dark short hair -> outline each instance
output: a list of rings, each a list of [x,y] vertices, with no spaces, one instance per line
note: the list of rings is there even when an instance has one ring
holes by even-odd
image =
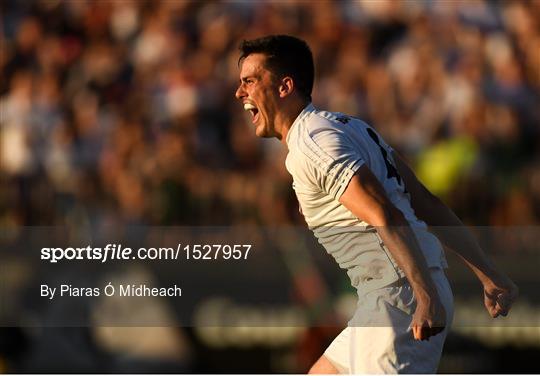
[[[312,53],[306,42],[296,37],[285,35],[271,35],[251,40],[246,40],[242,41],[239,47],[241,54],[239,59],[239,63],[249,55],[255,53],[260,53],[266,55],[266,60],[265,64],[267,69],[279,77],[290,76],[294,81],[296,87],[303,96],[310,101],[313,87],[314,77],[314,66]]]

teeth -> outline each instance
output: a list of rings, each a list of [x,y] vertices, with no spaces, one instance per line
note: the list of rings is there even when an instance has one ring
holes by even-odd
[[[256,106],[253,105],[249,103],[245,103],[244,106],[244,110],[248,111],[252,110],[256,110],[257,109]]]

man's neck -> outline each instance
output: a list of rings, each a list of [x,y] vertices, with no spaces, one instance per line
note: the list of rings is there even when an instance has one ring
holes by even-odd
[[[305,107],[310,103],[303,100],[294,103],[289,106],[289,108],[281,112],[279,117],[277,119],[278,129],[280,129],[280,134],[282,136],[277,138],[287,147],[287,141],[286,143],[288,133],[294,122],[300,114]]]

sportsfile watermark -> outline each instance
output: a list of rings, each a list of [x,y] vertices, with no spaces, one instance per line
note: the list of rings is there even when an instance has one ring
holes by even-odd
[[[0,230],[0,326],[189,326],[201,328],[344,326],[387,325],[363,308],[373,304],[368,298],[397,293],[408,284],[375,228],[318,228],[315,235],[305,227],[137,227],[86,229],[62,227],[24,227]],[[483,290],[481,284],[451,251],[436,253],[441,245],[435,236],[414,230],[420,244],[428,249],[426,255],[432,269],[441,271],[436,278],[447,275],[453,292],[454,312],[453,327],[540,327],[540,291],[537,273],[540,268],[540,229],[536,227],[479,227],[470,229],[481,246],[520,287],[520,295],[508,317],[493,320],[483,307]],[[459,231],[453,228],[440,228],[433,232],[443,237],[455,236]],[[413,305],[401,308],[406,315],[414,311]]]
[[[103,263],[108,261],[135,260],[229,260],[246,260],[252,247],[252,244],[178,244],[175,248],[169,247],[142,247],[135,249],[118,244],[108,244],[103,247],[93,247],[89,245],[85,247],[69,247],[65,248],[55,247],[51,248],[45,247],[41,249],[41,259],[53,263],[66,260],[95,260]]]

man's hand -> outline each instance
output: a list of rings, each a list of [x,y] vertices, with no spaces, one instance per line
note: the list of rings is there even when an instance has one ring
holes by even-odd
[[[438,334],[443,331],[446,325],[446,312],[437,295],[431,301],[427,302],[423,300],[417,299],[417,305],[410,327],[412,328],[414,339],[419,340],[429,340],[430,337]]]
[[[519,293],[518,287],[507,277],[503,275],[500,275],[495,278],[483,281],[484,289],[484,303],[487,310],[492,317],[496,319],[499,315],[506,317],[512,305],[517,298]]]

